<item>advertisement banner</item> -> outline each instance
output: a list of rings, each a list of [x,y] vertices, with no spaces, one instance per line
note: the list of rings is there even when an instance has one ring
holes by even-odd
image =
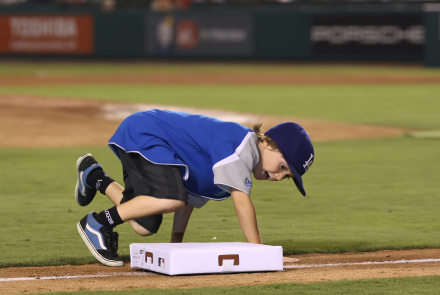
[[[317,55],[355,55],[372,56],[376,55],[409,56],[422,56],[425,39],[425,30],[421,14],[366,14],[313,15],[310,36],[312,48],[312,52]]]
[[[150,55],[189,56],[251,56],[254,52],[254,26],[252,16],[248,15],[230,16],[232,15],[173,15],[148,15],[145,22],[146,28],[145,33],[146,53]]]
[[[93,41],[93,37],[94,29],[92,16],[80,15],[9,15],[0,17],[0,53],[27,54],[92,54],[94,50]]]

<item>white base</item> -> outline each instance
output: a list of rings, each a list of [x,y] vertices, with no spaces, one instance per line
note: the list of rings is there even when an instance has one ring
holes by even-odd
[[[136,243],[130,245],[131,268],[147,269],[156,272],[173,275],[212,273],[254,272],[261,271],[283,271],[283,252],[281,246],[273,246],[247,243],[231,242],[229,243]]]

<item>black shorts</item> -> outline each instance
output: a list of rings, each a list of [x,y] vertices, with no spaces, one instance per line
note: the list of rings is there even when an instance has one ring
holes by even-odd
[[[186,203],[188,199],[187,189],[184,184],[180,170],[178,166],[153,164],[138,153],[127,153],[123,150],[119,148],[119,154],[123,169],[123,179],[125,184],[125,188],[121,204],[126,202],[137,196],[142,195],[165,199],[179,200]],[[135,221],[140,225],[152,233],[157,233],[162,221],[162,214],[136,219]]]

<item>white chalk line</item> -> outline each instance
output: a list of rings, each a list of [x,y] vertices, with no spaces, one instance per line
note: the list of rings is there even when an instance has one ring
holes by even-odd
[[[120,273],[101,274],[89,275],[79,275],[63,276],[59,276],[37,277],[26,277],[4,278],[0,278],[0,282],[22,281],[43,280],[47,280],[68,279],[91,278],[107,277],[126,276],[145,276],[152,275],[152,273],[146,272],[124,272]]]
[[[372,265],[391,264],[395,264],[416,263],[439,262],[440,262],[440,259],[419,259],[415,260],[407,260],[385,261],[371,261],[361,262],[345,263],[341,263],[319,264],[301,264],[297,265],[293,264],[293,265],[284,266],[284,269],[288,269],[297,268],[297,269],[304,268],[325,267],[345,266],[362,265]]]
[[[326,267],[344,266],[363,265],[370,265],[393,264],[417,263],[440,262],[440,259],[419,259],[415,260],[407,260],[385,261],[369,261],[365,262],[343,263],[317,264],[296,264],[284,266],[284,269],[299,269],[303,268]],[[153,274],[149,272],[124,272],[122,273],[101,274],[89,275],[60,276],[36,277],[27,277],[5,278],[0,278],[0,282],[22,281],[41,280],[71,279],[86,278],[113,277],[111,276],[147,276]]]

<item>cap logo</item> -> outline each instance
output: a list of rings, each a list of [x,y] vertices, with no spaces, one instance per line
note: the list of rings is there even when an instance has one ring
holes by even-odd
[[[307,160],[303,166],[306,172],[308,170],[313,163],[313,159],[314,157],[312,153],[310,157],[308,160]]]

